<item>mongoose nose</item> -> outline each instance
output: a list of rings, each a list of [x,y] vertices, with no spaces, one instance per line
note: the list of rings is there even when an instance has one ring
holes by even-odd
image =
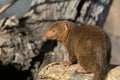
[[[49,31],[43,35],[45,36],[43,37],[50,38],[51,37],[53,33],[51,32],[53,31]]]
[[[46,34],[45,32],[43,36],[47,38],[49,35],[48,31]]]

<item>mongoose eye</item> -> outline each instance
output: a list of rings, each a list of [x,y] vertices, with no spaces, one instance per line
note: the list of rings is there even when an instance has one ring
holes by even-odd
[[[52,31],[53,33],[57,31],[55,30]]]

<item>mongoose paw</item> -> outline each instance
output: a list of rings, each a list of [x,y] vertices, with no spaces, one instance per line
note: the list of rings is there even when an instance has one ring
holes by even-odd
[[[73,63],[69,61],[68,61],[64,61],[62,64],[65,66],[69,66]]]
[[[89,72],[82,68],[78,68],[74,71],[77,73],[88,74],[92,72]]]

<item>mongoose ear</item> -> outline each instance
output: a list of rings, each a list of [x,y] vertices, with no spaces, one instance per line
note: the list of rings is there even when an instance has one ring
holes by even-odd
[[[64,29],[65,31],[68,30],[68,24],[64,22]]]

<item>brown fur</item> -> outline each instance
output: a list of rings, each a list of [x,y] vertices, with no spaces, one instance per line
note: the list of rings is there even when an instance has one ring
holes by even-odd
[[[67,50],[69,53],[69,61],[64,63],[67,65],[68,65],[72,64],[76,62],[80,64],[84,69],[84,70],[88,72],[92,72],[94,73],[94,77],[93,80],[104,80],[106,76],[109,69],[109,65],[111,56],[111,43],[109,38],[105,32],[101,29],[98,27],[89,25],[83,26],[81,26],[81,27],[71,22],[67,21],[58,21],[51,25],[47,32],[46,32],[44,36],[49,39],[52,40],[56,40],[61,42]]]

